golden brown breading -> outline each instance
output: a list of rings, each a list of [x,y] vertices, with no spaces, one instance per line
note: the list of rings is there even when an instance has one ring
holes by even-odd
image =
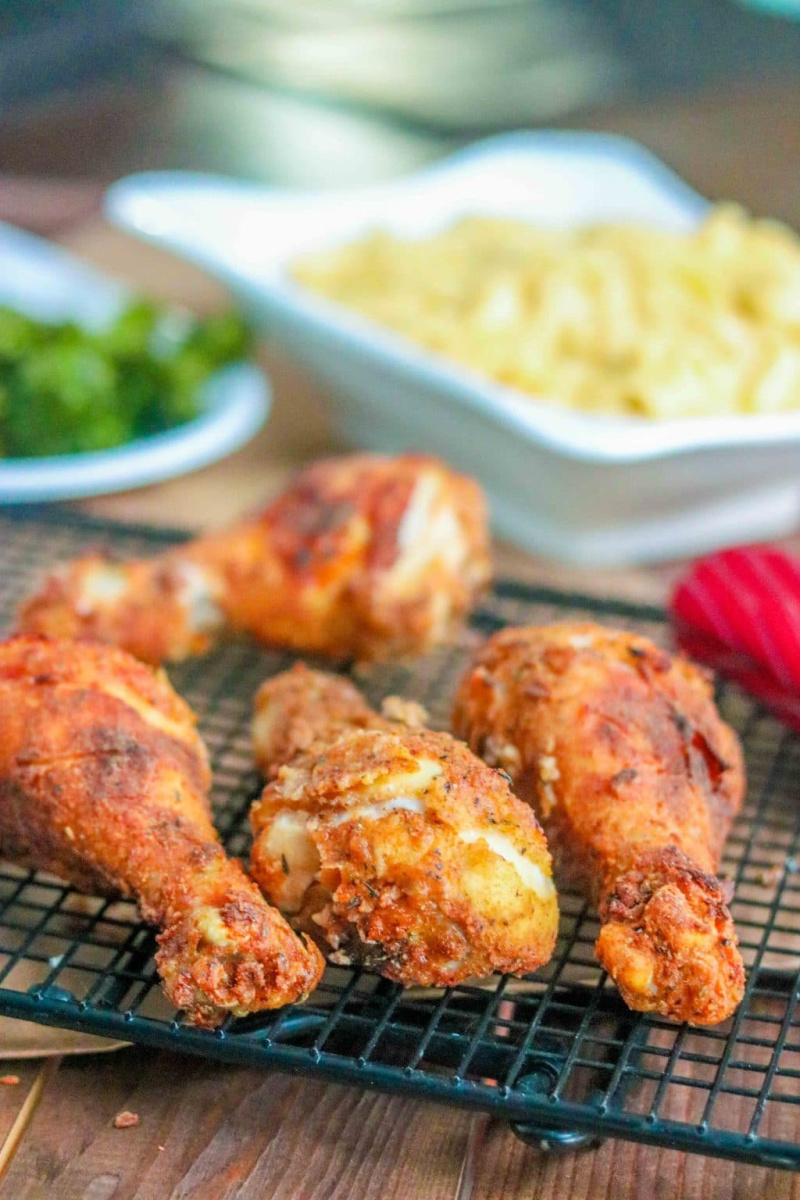
[[[485,505],[479,486],[435,459],[420,454],[388,458],[364,454],[319,462],[300,472],[261,515],[230,530],[193,541],[150,561],[118,564],[95,554],[57,569],[20,609],[18,629],[60,637],[91,638],[119,645],[149,663],[178,660],[203,651],[227,629],[245,631],[264,642],[333,655],[375,658],[421,651],[443,640],[468,610],[489,579],[489,560]]]
[[[559,920],[549,855],[543,835],[530,809],[514,797],[503,775],[489,768],[449,735],[418,728],[418,708],[389,705],[413,723],[393,721],[370,710],[352,684],[340,678],[298,667],[267,682],[259,693],[254,731],[257,760],[273,777],[251,814],[255,839],[250,870],[267,894],[298,928],[311,932],[333,949],[332,962],[362,962],[400,983],[443,986],[497,971],[526,975],[551,958]]]
[[[715,1024],[730,1014],[743,996],[744,970],[724,890],[715,875],[725,837],[744,796],[744,767],[738,739],[717,713],[709,680],[698,668],[680,658],[672,658],[645,638],[590,624],[564,624],[541,628],[507,628],[488,640],[459,686],[453,721],[455,730],[488,761],[509,771],[520,794],[532,803],[547,832],[562,880],[588,888],[598,900],[602,926],[595,950],[630,1007],[697,1024]]]
[[[173,692],[166,679],[117,649],[86,643],[54,642],[41,637],[19,636],[0,643],[0,853],[17,862],[54,873],[84,891],[134,898],[146,920],[161,927],[156,961],[169,999],[198,1025],[214,1026],[229,1013],[238,1015],[281,1006],[306,995],[318,981],[324,964],[313,943],[303,944],[235,861],[227,858],[212,825],[208,801],[210,774],[205,750],[189,707]]]
[[[324,748],[344,731],[385,725],[382,718],[370,707],[357,687],[346,677],[311,670],[299,662],[290,670],[267,680],[260,688],[255,699],[252,732],[254,758],[263,774],[269,779],[300,753],[310,749],[316,744]]]

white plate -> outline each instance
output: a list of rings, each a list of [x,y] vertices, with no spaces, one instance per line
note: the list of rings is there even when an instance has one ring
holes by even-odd
[[[349,442],[390,451],[409,446],[436,451],[481,479],[489,491],[496,528],[528,548],[572,561],[599,563],[654,560],[700,552],[726,542],[758,539],[790,532],[800,517],[800,413],[653,422],[595,417],[556,409],[460,368],[304,290],[289,278],[287,267],[295,257],[382,226],[404,235],[423,234],[475,212],[511,216],[544,224],[573,226],[602,220],[630,220],[662,227],[690,229],[702,218],[708,203],[640,146],[606,134],[548,133],[509,134],[488,140],[431,168],[392,184],[322,194],[293,192],[191,174],[159,173],[129,177],[110,188],[106,211],[122,227],[183,254],[220,276],[238,295],[244,305],[326,384],[333,419]]]
[[[125,490],[180,475],[226,456],[248,441],[263,424],[269,411],[269,390],[264,374],[252,364],[234,364],[211,377],[202,390],[202,413],[194,420],[171,431],[140,439],[111,450],[63,456],[13,460],[0,458],[0,503],[18,503],[73,498]],[[75,319],[93,328],[109,320],[129,296],[123,287],[87,267],[56,246],[7,226],[0,225],[0,303],[44,320]]]

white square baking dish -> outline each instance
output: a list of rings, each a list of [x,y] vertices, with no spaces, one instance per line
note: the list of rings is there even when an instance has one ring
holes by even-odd
[[[800,413],[655,421],[603,418],[554,409],[510,388],[494,384],[304,290],[288,276],[294,258],[383,226],[400,235],[426,234],[471,214],[503,215],[561,227],[612,219],[688,230],[702,218],[708,203],[638,144],[603,134],[539,132],[502,135],[485,141],[413,176],[376,187],[330,192],[299,192],[186,173],[152,173],[129,177],[112,186],[107,197],[107,214],[121,227],[182,254],[220,277],[266,331],[315,373],[324,386],[334,423],[349,443],[379,450],[421,449],[437,453],[482,480],[490,496],[495,530],[528,549],[584,565],[642,562],[695,554],[726,543],[764,539],[789,533],[800,519]]]

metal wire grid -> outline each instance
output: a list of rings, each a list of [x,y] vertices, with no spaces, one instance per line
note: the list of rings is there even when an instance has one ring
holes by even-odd
[[[800,741],[738,691],[722,688],[719,698],[724,714],[742,735],[749,771],[749,797],[728,841],[725,870],[735,881],[734,913],[748,970],[747,994],[737,1014],[718,1028],[695,1030],[627,1011],[593,958],[597,922],[589,906],[577,895],[561,892],[562,922],[556,953],[548,966],[526,981],[497,978],[487,984],[408,992],[362,970],[330,969],[308,1003],[231,1023],[212,1033],[187,1027],[162,997],[152,959],[153,937],[130,904],[81,896],[58,880],[6,865],[0,868],[0,1012],[176,1050],[327,1077],[493,1111],[511,1121],[522,1137],[570,1144],[572,1130],[588,1135],[612,1135],[777,1166],[800,1167]],[[232,853],[247,853],[247,810],[260,785],[250,760],[248,728],[252,695],[265,676],[290,664],[290,657],[237,642],[171,672],[174,683],[197,711],[215,771],[214,805],[219,830]],[[426,703],[435,723],[446,724],[455,680],[477,635],[505,624],[589,616],[634,628],[663,642],[667,633],[659,610],[508,584],[498,585],[458,644],[415,662],[350,671],[373,699],[396,690]],[[0,516],[0,627],[8,626],[16,603],[42,569],[93,546],[106,545],[123,554],[154,552],[175,534],[113,526],[53,513],[17,512]]]

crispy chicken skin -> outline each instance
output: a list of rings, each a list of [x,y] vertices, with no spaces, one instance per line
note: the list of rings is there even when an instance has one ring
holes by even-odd
[[[489,580],[489,558],[485,506],[479,486],[435,459],[418,454],[391,458],[362,454],[319,462],[300,472],[261,515],[224,532],[200,538],[149,561],[116,564],[101,555],[91,555],[55,570],[19,611],[18,629],[57,637],[90,638],[121,646],[150,663],[172,662],[203,651],[228,629],[243,631],[264,642],[341,657],[380,658],[408,652],[420,652],[444,639]]]
[[[325,964],[313,944],[301,941],[234,860],[228,859],[213,828],[208,802],[210,775],[205,748],[197,733],[191,711],[165,680],[121,650],[85,643],[52,642],[39,636],[17,636],[0,643],[0,853],[24,865],[52,872],[83,891],[133,898],[147,921],[161,927],[156,961],[169,999],[198,1025],[215,1026],[229,1013],[240,1015],[286,1004],[306,995],[316,985]]]
[[[405,985],[444,986],[497,971],[519,975],[531,972],[551,958],[557,931],[557,904],[546,841],[529,807],[515,798],[504,775],[489,768],[449,735],[421,728],[419,707],[394,699],[386,707],[392,718],[374,713],[349,681],[299,666],[266,682],[258,695],[254,734],[256,758],[272,779],[250,814],[255,837],[250,870],[269,898],[285,912],[296,928],[313,933],[336,963],[360,962]]]
[[[508,628],[489,639],[460,684],[453,719],[455,731],[489,762],[510,772],[519,794],[533,805],[547,832],[556,861],[558,879],[587,888],[597,899],[602,925],[595,951],[630,1007],[699,1025],[719,1023],[735,1009],[743,995],[744,971],[724,888],[715,876],[724,840],[744,797],[744,766],[736,735],[719,717],[708,677],[688,661],[670,656],[642,637],[589,624],[563,624],[540,628]]]

